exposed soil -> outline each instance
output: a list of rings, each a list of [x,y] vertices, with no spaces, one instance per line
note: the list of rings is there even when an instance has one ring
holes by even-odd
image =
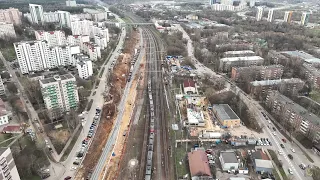
[[[83,166],[78,172],[75,179],[81,179],[86,176],[91,171],[93,171],[102,153],[104,147],[108,139],[109,134],[113,127],[113,123],[117,116],[117,107],[120,102],[122,96],[123,90],[127,82],[127,75],[129,71],[130,67],[130,61],[133,56],[134,48],[134,44],[131,43],[136,43],[137,36],[139,37],[138,33],[133,33],[130,39],[126,40],[125,44],[131,44],[132,50],[128,53],[119,56],[115,65],[108,84],[110,88],[109,93],[105,98],[105,104],[104,104],[100,123],[93,141],[83,162]]]

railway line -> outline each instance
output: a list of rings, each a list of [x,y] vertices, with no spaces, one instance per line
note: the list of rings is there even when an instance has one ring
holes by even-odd
[[[171,172],[170,174],[168,151],[168,141],[167,134],[168,130],[165,112],[166,108],[165,103],[163,85],[164,84],[163,80],[162,57],[161,51],[162,49],[159,45],[158,41],[153,33],[151,29],[144,29],[146,39],[148,68],[148,88],[149,110],[149,138],[144,138],[144,145],[148,141],[148,146],[144,146],[144,150],[147,149],[147,152],[142,154],[141,163],[145,163],[145,180],[152,179],[170,179]],[[146,157],[146,161],[142,160]]]

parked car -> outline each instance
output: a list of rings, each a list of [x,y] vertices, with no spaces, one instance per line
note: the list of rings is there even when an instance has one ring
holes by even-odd
[[[302,164],[299,165],[300,168],[304,170],[306,169],[306,165],[302,163]]]
[[[292,147],[291,150],[294,154],[295,152],[295,151]]]
[[[289,174],[293,174],[293,172],[291,168],[288,169]]]
[[[292,160],[293,160],[293,156],[290,154],[288,154],[288,157]]]
[[[286,147],[282,144],[279,145],[283,148],[284,148]]]
[[[68,176],[63,179],[65,180],[70,180],[71,178],[72,177]]]
[[[282,140],[285,144],[286,143],[286,139],[283,138]]]
[[[276,128],[274,127],[271,128],[275,131],[276,131]]]

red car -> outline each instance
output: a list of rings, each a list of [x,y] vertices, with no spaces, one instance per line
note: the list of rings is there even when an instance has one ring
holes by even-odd
[[[283,142],[286,143],[286,139],[282,139]]]
[[[68,176],[63,179],[65,180],[70,180],[71,178],[72,177]]]

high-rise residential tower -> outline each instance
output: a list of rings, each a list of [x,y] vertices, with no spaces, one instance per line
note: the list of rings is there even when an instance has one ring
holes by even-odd
[[[43,24],[44,22],[44,16],[43,7],[41,5],[33,4],[29,4],[29,9],[31,16],[32,23],[39,24]]]

